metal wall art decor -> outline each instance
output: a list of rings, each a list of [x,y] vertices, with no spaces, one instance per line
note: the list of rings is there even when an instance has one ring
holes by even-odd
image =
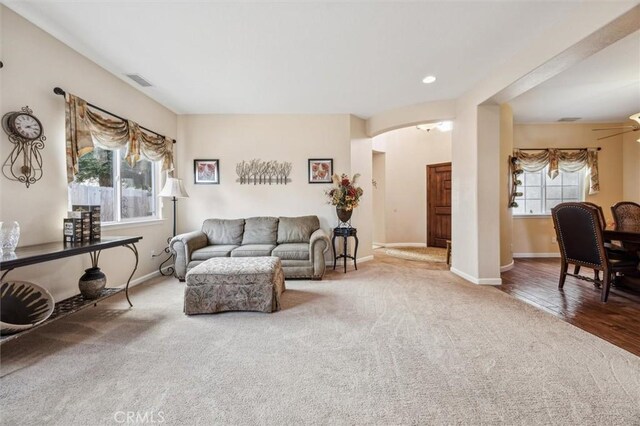
[[[254,159],[249,161],[243,161],[236,166],[236,172],[238,176],[237,182],[241,184],[249,184],[253,183],[254,185],[261,184],[286,184],[292,180],[288,178],[292,169],[292,163],[288,162],[280,163],[276,161],[263,161],[258,159]]]
[[[44,142],[46,138],[43,133],[43,127],[40,121],[33,114],[33,112],[27,105],[19,111],[9,112],[2,117],[2,128],[8,136],[9,142],[14,145],[2,166],[2,172],[4,176],[11,180],[20,182],[25,184],[27,188],[32,184],[38,181],[42,176],[42,157],[40,152],[45,146]]]

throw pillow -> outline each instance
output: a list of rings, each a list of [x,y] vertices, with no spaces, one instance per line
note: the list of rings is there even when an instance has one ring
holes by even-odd
[[[279,217],[277,244],[289,243],[309,243],[311,234],[320,227],[318,216],[304,216],[300,217]]]
[[[274,217],[253,217],[245,220],[244,233],[242,240],[242,245],[253,244],[276,244],[278,224],[278,218]]]
[[[235,219],[231,220],[227,219],[208,219],[204,221],[202,230],[207,235],[209,244],[214,244],[218,245],[222,244],[227,245],[240,245],[242,242],[245,219]]]

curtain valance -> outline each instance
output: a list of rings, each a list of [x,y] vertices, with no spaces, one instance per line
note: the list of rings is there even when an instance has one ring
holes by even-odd
[[[83,99],[67,93],[65,98],[66,133],[67,176],[68,182],[72,182],[78,170],[78,161],[80,157],[93,151],[94,146],[109,150],[114,150],[126,148],[126,154],[125,158],[129,165],[134,166],[142,157],[152,161],[162,161],[162,171],[173,170],[173,141],[163,136],[151,135],[141,130],[138,124],[130,120],[111,119],[91,110]]]
[[[516,149],[514,152],[515,161],[512,162],[513,172],[523,171],[532,172],[536,172],[542,170],[545,166],[549,165],[548,176],[552,179],[558,176],[560,170],[566,172],[576,172],[587,166],[590,174],[590,179],[589,194],[595,194],[599,192],[598,161],[598,151],[589,149],[572,150],[544,149],[534,152],[528,152]]]

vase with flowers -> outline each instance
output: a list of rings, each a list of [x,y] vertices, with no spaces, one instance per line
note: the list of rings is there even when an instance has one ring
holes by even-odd
[[[325,191],[329,199],[329,204],[336,206],[337,215],[341,223],[348,223],[355,208],[359,205],[359,201],[363,193],[362,188],[356,186],[357,181],[361,174],[356,174],[351,178],[345,174],[339,175],[335,173],[332,177],[333,187],[329,190]]]

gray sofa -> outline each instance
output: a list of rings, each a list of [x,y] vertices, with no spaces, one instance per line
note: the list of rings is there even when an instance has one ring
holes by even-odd
[[[216,257],[248,257],[275,256],[280,258],[286,278],[321,279],[325,271],[325,261],[324,254],[330,247],[328,236],[320,227],[318,216],[304,216],[302,217],[255,217],[244,219],[208,219],[203,222],[202,230],[178,235],[171,240],[170,247],[175,256],[175,274],[183,282],[187,271],[206,260]]]

